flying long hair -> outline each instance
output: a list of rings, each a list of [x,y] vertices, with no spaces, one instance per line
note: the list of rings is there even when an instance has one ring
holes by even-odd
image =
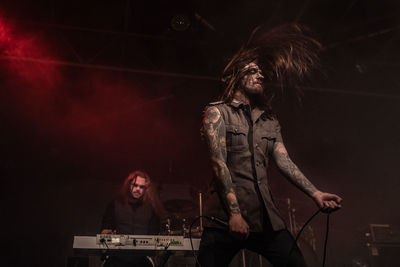
[[[221,79],[224,92],[221,97],[222,101],[229,102],[233,99],[234,93],[237,89],[240,81],[245,74],[242,67],[255,60],[260,66],[263,71],[265,82],[271,85],[267,90],[264,90],[264,98],[262,102],[266,108],[270,108],[271,103],[279,89],[282,90],[289,88],[294,88],[299,97],[301,94],[301,90],[297,85],[303,78],[309,74],[312,69],[318,66],[318,54],[321,49],[320,43],[311,37],[305,27],[295,24],[286,24],[268,30],[265,26],[258,26],[252,33],[247,43],[239,49],[226,66],[223,72]]]
[[[143,177],[146,181],[146,189],[144,193],[142,201],[151,205],[160,218],[165,218],[167,213],[158,196],[157,188],[151,181],[150,176],[146,172],[139,170],[135,170],[128,175],[125,179],[119,193],[118,200],[121,201],[126,201],[131,194],[130,186],[132,182],[134,182],[138,176]]]

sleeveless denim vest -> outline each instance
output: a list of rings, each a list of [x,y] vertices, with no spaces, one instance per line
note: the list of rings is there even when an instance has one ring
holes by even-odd
[[[274,117],[259,109],[253,110],[253,119],[252,117],[250,107],[240,102],[234,100],[230,103],[219,102],[208,104],[216,107],[220,112],[224,122],[226,131],[227,165],[231,175],[232,180],[242,215],[248,224],[251,232],[262,232],[264,220],[268,220],[272,226],[273,230],[277,231],[285,228],[285,224],[278,211],[273,201],[268,184],[267,169],[269,160],[272,155],[273,147],[276,141],[282,142],[279,123]],[[205,203],[205,207],[206,215],[218,217],[224,220],[228,220],[228,212],[217,189],[214,185],[209,198]],[[206,223],[206,226],[217,227],[212,223]]]

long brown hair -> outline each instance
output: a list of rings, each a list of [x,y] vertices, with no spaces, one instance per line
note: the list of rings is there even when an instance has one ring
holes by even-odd
[[[266,108],[270,108],[272,101],[276,95],[278,89],[295,88],[298,96],[301,96],[301,90],[297,85],[314,67],[318,66],[318,53],[321,49],[321,44],[307,34],[308,31],[306,27],[295,24],[286,24],[272,29],[268,29],[264,26],[258,26],[252,33],[247,43],[243,46],[238,51],[227,64],[223,72],[221,79],[224,92],[221,97],[222,101],[229,102],[233,99],[234,93],[237,89],[240,81],[245,74],[242,70],[245,65],[255,60],[262,69],[267,83],[274,85],[264,91],[264,98],[262,102]]]
[[[132,182],[134,182],[138,176],[143,177],[146,181],[146,188],[143,197],[143,202],[151,205],[154,210],[161,219],[166,217],[167,213],[158,196],[158,191],[154,183],[152,183],[149,175],[145,172],[141,170],[135,170],[128,175],[125,179],[119,193],[119,201],[126,201],[131,194],[130,186]]]

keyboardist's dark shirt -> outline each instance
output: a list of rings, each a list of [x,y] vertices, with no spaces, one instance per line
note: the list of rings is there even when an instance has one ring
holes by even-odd
[[[117,234],[134,234],[138,235],[155,234],[159,234],[160,226],[160,219],[155,213],[153,208],[148,204],[129,196],[128,199],[116,199],[110,202],[103,217],[102,224],[102,229],[107,229],[116,230]]]

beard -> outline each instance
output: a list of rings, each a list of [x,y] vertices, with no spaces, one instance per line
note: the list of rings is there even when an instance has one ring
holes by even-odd
[[[263,85],[258,83],[253,83],[255,84],[251,84],[244,86],[243,90],[245,94],[249,95],[247,96],[251,96],[255,97],[258,96],[262,96],[264,91]]]
[[[132,192],[132,196],[133,198],[137,198],[137,199],[141,197],[143,195],[139,192]]]

